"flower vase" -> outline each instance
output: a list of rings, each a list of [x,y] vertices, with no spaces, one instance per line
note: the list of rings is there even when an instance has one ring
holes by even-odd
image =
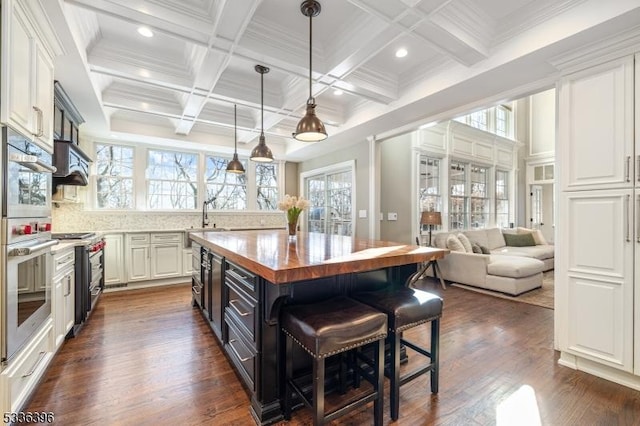
[[[297,221],[295,222],[289,222],[288,225],[288,231],[289,239],[295,239],[297,230]]]

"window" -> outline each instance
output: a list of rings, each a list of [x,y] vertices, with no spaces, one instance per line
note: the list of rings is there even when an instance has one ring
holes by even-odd
[[[206,156],[206,174],[205,178],[206,184],[207,198],[214,196],[216,199],[214,205],[214,209],[229,210],[243,210],[247,208],[246,174],[227,173],[226,168],[230,159],[213,156]],[[247,160],[241,160],[243,166],[247,171]]]
[[[353,235],[352,195],[353,189],[353,165],[350,164],[348,170],[341,166],[327,170],[310,172],[310,176],[301,176],[304,180],[306,196],[310,202],[310,209],[306,216],[308,232],[319,232],[337,235]]]
[[[514,132],[514,116],[512,104],[502,104],[483,110],[474,112],[454,119],[457,121],[478,129],[493,133],[502,137],[509,138],[513,138]]]
[[[133,183],[134,148],[130,147],[106,144],[96,144],[96,158],[95,162],[96,178],[96,204],[98,208],[105,209],[132,209],[134,206],[133,202],[134,198]]]
[[[470,202],[471,206],[470,217],[470,228],[484,228],[488,227],[489,211],[488,178],[488,170],[486,167],[471,165],[470,168]]]
[[[418,186],[419,190],[419,214],[423,211],[433,211],[442,212],[440,184],[440,160],[423,155],[421,155],[419,161],[419,182]]]
[[[509,172],[497,170],[496,173],[495,192],[496,204],[496,226],[506,228],[509,226],[509,186],[508,182]]]
[[[277,168],[276,164],[270,163],[272,164],[256,164],[256,174],[257,205],[259,210],[277,210],[278,196],[278,189]]]
[[[149,209],[197,209],[198,162],[198,155],[194,154],[154,150],[149,150],[147,158],[147,204]]]
[[[468,202],[466,186],[467,179],[466,175],[467,165],[463,163],[452,161],[450,167],[450,173],[449,177],[450,187],[450,216],[449,230],[464,229],[468,228],[468,209],[467,202]]]

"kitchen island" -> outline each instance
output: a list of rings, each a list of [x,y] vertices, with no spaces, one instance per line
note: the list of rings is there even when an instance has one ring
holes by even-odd
[[[309,303],[340,294],[348,294],[355,290],[374,289],[394,283],[404,283],[416,270],[416,264],[443,258],[447,250],[390,242],[316,233],[299,232],[292,240],[285,230],[260,230],[225,232],[191,232],[194,259],[201,259],[193,265],[202,265],[201,271],[193,271],[194,306],[199,306],[251,395],[251,411],[258,424],[269,424],[281,419],[280,396],[279,360],[283,355],[278,353],[278,320],[280,309],[286,303]]]

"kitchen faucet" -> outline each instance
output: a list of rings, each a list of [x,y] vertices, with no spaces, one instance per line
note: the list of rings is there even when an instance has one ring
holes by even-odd
[[[207,205],[211,205],[215,202],[216,198],[217,197],[213,196],[209,199],[203,202],[202,213],[202,228],[206,228],[209,223],[207,211]],[[215,228],[215,223],[214,226]]]

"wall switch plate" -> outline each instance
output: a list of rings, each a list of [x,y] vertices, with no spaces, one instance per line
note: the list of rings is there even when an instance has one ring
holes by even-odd
[[[397,221],[397,213],[393,212],[389,212],[387,216],[387,220],[390,221]]]
[[[367,210],[359,210],[359,214],[358,217],[361,218],[367,218]]]

